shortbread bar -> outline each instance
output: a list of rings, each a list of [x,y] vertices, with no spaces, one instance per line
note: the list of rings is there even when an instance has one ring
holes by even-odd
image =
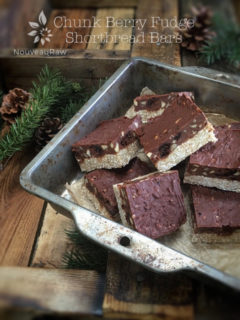
[[[198,151],[191,155],[185,174],[184,181],[186,183],[202,185],[208,187],[215,187],[223,190],[230,191],[240,192],[240,151],[239,147],[240,143],[240,123],[235,123],[230,125],[220,126],[215,128],[215,134],[218,140],[215,144],[209,143]]]
[[[228,233],[240,227],[240,194],[233,192],[219,190],[214,188],[210,188],[199,186],[191,186],[194,209],[194,226],[195,232],[205,232],[224,233]]]
[[[158,238],[176,231],[186,220],[186,214],[184,204],[183,196],[180,185],[178,171],[170,171],[163,173],[153,173],[128,181],[114,185],[114,190],[118,205],[120,216],[123,224],[134,229],[139,232],[151,238]]]
[[[153,171],[152,167],[146,163],[137,158],[133,158],[128,165],[122,168],[114,169],[98,169],[86,174],[85,179],[86,187],[88,188],[89,192],[87,196],[91,200],[98,211],[102,212],[104,207],[108,212],[116,221],[118,217],[118,209],[116,200],[113,189],[113,185],[124,181],[133,179],[133,178],[147,174]]]
[[[141,116],[142,122],[144,123],[148,122],[149,119],[154,118],[161,115],[167,108],[172,106],[178,98],[184,96],[191,101],[195,100],[194,99],[194,96],[192,92],[174,92],[170,93],[161,95],[152,94],[142,95],[134,99],[134,103],[132,107],[127,111],[126,116],[130,118],[132,118],[137,115],[137,114]]]
[[[204,114],[196,104],[190,99],[185,94],[176,99],[174,103],[164,111],[162,115],[150,120],[140,128],[137,132],[140,142],[146,154],[160,172],[168,170],[176,165],[193,153],[209,142],[216,142],[213,126],[210,124]]]
[[[126,117],[122,117],[104,121],[98,125],[98,127],[92,132],[74,144],[72,148],[73,151],[82,171],[86,171],[88,172],[97,169],[105,168],[109,169],[122,167],[128,164],[131,159],[135,157],[139,149],[139,143],[135,132],[137,128],[139,128],[141,124],[141,120],[140,116],[137,116],[131,119]]]

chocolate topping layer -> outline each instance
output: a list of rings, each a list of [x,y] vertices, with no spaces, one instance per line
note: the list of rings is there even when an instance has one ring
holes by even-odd
[[[191,138],[199,131],[205,127],[207,123],[207,119],[201,110],[196,106],[192,100],[183,95],[176,98],[171,106],[165,110],[161,116],[154,118],[137,130],[137,133],[140,139],[140,142],[143,147],[145,152],[154,163],[167,156],[179,145]]]
[[[196,231],[200,232],[202,231],[229,232],[229,231],[240,227],[240,194],[235,192],[224,191],[213,188],[209,188],[200,186],[192,186],[192,195],[195,213],[194,215],[195,221]]]
[[[144,110],[154,111],[159,109],[162,108],[166,108],[172,104],[176,98],[183,96],[184,96],[192,101],[193,99],[194,101],[194,96],[192,92],[172,92],[172,93],[160,95],[148,95],[140,96],[134,99],[134,107],[135,111]]]
[[[215,144],[213,143],[209,143],[196,152],[190,156],[190,159],[187,171],[187,174],[196,175],[203,175],[213,177],[219,177],[237,180],[240,180],[240,151],[239,147],[240,143],[240,124],[236,123],[236,124],[221,126],[215,128],[215,134],[218,140]]]
[[[140,127],[141,123],[141,119],[138,115],[131,119],[126,117],[122,117],[104,121],[99,124],[95,130],[77,142],[71,147],[76,156],[78,160],[82,161],[86,158],[91,157],[100,157],[106,154],[112,154],[116,153],[121,149],[134,142],[136,138],[135,130]]]
[[[95,170],[85,175],[86,183],[87,188],[96,196],[99,201],[113,216],[118,213],[117,203],[115,197],[113,189],[113,185],[124,181],[133,179],[133,178],[147,174],[153,171],[148,164],[144,162],[137,158],[134,158],[128,165],[122,168],[109,170],[105,169],[101,169]]]
[[[137,231],[152,238],[157,238],[175,231],[186,221],[186,215],[184,206],[184,202],[179,180],[178,171],[170,171],[165,173],[154,173],[149,175],[132,181],[128,181],[119,186],[118,185],[123,204],[123,208],[127,214],[126,218]]]

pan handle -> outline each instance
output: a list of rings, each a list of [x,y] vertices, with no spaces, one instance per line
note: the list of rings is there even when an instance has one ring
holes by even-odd
[[[141,265],[146,268],[158,273],[165,272],[172,272],[181,270],[190,272],[198,273],[216,280],[236,290],[240,291],[240,280],[239,280],[200,262],[168,247],[139,233],[103,217],[77,205],[72,203],[71,207],[71,211],[78,229],[83,235],[105,247],[105,248],[113,251]]]

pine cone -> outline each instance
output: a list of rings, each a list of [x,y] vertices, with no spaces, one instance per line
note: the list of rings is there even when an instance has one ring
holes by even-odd
[[[22,110],[25,110],[30,97],[30,93],[22,89],[18,88],[14,88],[13,90],[10,90],[8,94],[4,95],[2,103],[2,105],[0,108],[0,112],[2,116],[2,119],[11,124],[15,122],[15,119],[21,115]]]
[[[55,118],[46,117],[42,122],[40,126],[36,129],[35,134],[35,140],[36,146],[35,148],[38,153],[55,135],[60,131],[63,126],[63,124],[61,122],[60,118],[54,117]]]
[[[205,6],[199,6],[197,7],[192,7],[191,12],[192,10],[192,14],[185,17],[188,19],[190,18],[194,19],[191,15],[196,16],[195,17],[195,20],[194,27],[189,27],[186,23],[185,26],[185,30],[181,31],[183,37],[183,41],[180,45],[190,51],[199,51],[201,48],[206,42],[206,41],[212,39],[216,34],[208,28],[212,25],[212,19],[213,13],[211,9],[209,7]]]

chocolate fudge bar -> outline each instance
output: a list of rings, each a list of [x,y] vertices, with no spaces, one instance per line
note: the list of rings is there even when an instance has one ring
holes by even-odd
[[[186,183],[202,185],[208,187],[215,187],[223,190],[240,192],[240,147],[239,149],[240,141],[240,123],[234,123],[229,125],[215,127],[215,134],[218,140],[215,144],[210,143],[191,155],[185,174],[184,181]]]
[[[164,111],[162,115],[150,120],[140,128],[137,132],[140,142],[146,154],[159,171],[166,171],[173,167],[206,144],[211,141],[215,142],[216,140],[213,127],[208,121],[204,114],[193,101],[184,95],[178,97],[173,104]]]
[[[192,194],[194,209],[194,216],[195,232],[205,232],[228,233],[240,227],[240,194],[233,192],[219,190],[214,188],[210,188],[199,186],[191,186],[192,190]]]
[[[143,123],[147,123],[149,119],[154,118],[161,115],[167,108],[172,106],[179,97],[185,96],[185,98],[191,100],[189,101],[194,101],[194,96],[192,92],[174,92],[170,93],[161,95],[152,94],[142,95],[134,99],[134,103],[132,107],[127,111],[126,116],[130,118],[134,117],[138,114],[140,115]]]
[[[114,185],[114,190],[118,205],[119,211],[123,224],[134,229],[147,236],[153,238],[158,238],[176,231],[186,220],[186,214],[184,206],[184,202],[179,180],[178,171],[170,171],[163,173],[153,173],[128,181]]]
[[[101,212],[104,207],[111,216],[116,219],[118,216],[118,211],[117,202],[114,193],[113,189],[113,185],[122,182],[126,180],[130,180],[136,177],[144,175],[154,171],[147,163],[146,163],[137,158],[133,158],[128,165],[123,168],[113,169],[98,169],[86,174],[85,176],[86,186],[90,192],[89,198],[94,204],[96,208]]]
[[[82,171],[91,171],[97,169],[105,168],[109,169],[122,167],[129,163],[130,160],[135,157],[136,154],[139,149],[139,143],[135,131],[141,124],[141,119],[139,115],[131,119],[123,116],[118,118],[104,121],[98,125],[98,126],[94,131],[83,138],[73,145],[72,149],[79,164]]]

